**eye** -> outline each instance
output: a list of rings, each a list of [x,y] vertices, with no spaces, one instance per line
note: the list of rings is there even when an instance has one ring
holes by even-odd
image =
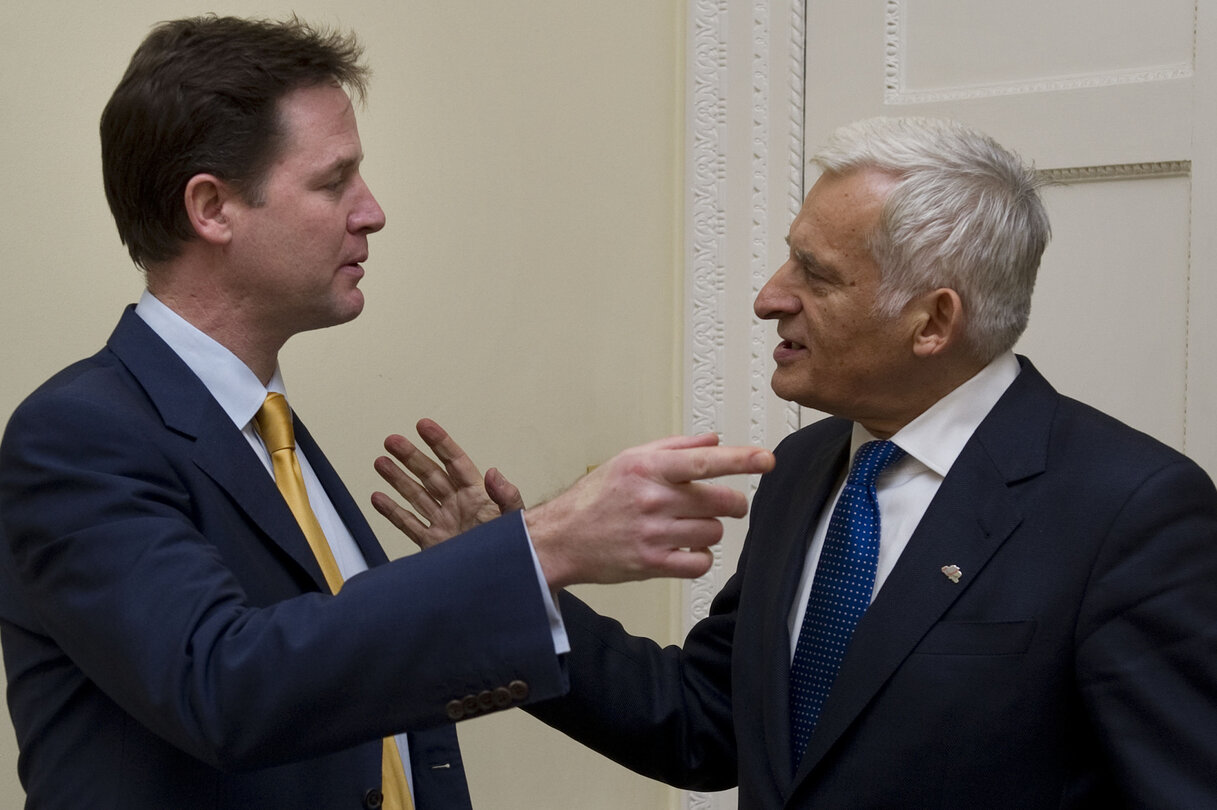
[[[823,279],[816,266],[798,257],[792,257],[799,273],[803,279],[809,282],[822,281]]]
[[[355,172],[351,167],[347,166],[335,168],[330,175],[323,175],[320,179],[321,183],[318,188],[326,192],[337,195],[343,193],[349,184],[351,179]]]
[[[838,286],[833,279],[825,274],[822,269],[814,265],[799,263],[798,270],[804,287],[811,295],[819,297],[827,296]]]

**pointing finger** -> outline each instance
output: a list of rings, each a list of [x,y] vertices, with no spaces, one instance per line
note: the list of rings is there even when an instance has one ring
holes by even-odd
[[[667,481],[673,483],[686,482],[728,475],[765,473],[771,470],[775,463],[774,455],[766,449],[755,447],[729,447],[706,446],[683,449],[661,455],[656,465],[657,472]]]

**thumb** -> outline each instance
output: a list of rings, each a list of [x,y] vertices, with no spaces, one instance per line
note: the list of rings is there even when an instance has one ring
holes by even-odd
[[[517,487],[505,478],[497,468],[490,468],[485,475],[484,481],[487,494],[499,507],[502,513],[520,510],[524,508],[524,503]]]

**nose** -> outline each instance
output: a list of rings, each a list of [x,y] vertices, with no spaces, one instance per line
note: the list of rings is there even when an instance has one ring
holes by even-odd
[[[801,301],[790,289],[789,280],[795,264],[791,259],[778,268],[762,288],[754,301],[754,312],[759,319],[775,319],[798,312],[801,308]]]
[[[368,234],[377,232],[384,227],[386,220],[385,215],[366,183],[359,177],[361,189],[358,199],[348,218],[348,229],[353,233],[361,233]]]

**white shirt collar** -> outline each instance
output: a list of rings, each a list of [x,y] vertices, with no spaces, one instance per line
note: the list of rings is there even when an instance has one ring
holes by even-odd
[[[268,385],[264,387],[253,371],[228,349],[192,325],[145,289],[136,307],[135,311],[158,336],[165,341],[198,377],[239,429],[244,429],[252,420],[270,391],[286,394],[280,371],[277,367]]]
[[[892,436],[891,440],[911,456],[939,475],[945,476],[977,428],[1021,371],[1017,358],[1011,350],[1000,355],[974,376],[953,390]],[[851,442],[851,460],[859,445],[876,438],[855,422]]]

